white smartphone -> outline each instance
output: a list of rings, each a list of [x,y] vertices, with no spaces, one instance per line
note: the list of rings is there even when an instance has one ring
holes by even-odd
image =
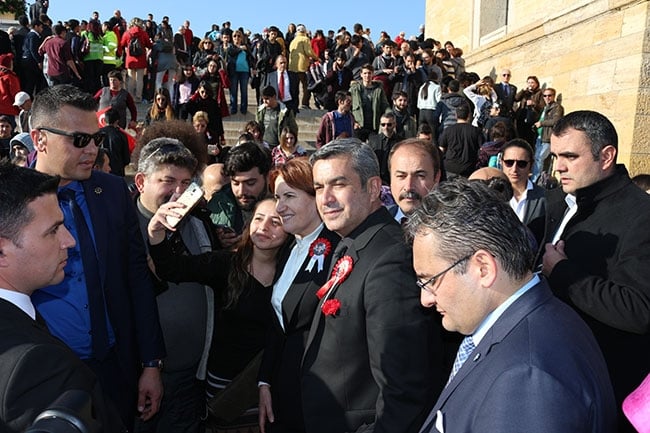
[[[194,182],[192,182],[179,198],[175,201],[185,204],[186,208],[178,208],[174,209],[177,213],[181,214],[181,217],[170,216],[166,216],[167,223],[172,227],[176,227],[176,226],[185,215],[190,212],[193,207],[198,203],[203,195],[203,192],[200,186]]]

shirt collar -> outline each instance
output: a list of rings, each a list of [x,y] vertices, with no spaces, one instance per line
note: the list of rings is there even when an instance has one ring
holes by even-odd
[[[4,299],[19,308],[34,320],[35,320],[36,316],[36,312],[34,307],[29,296],[23,293],[5,289],[0,289],[0,298]]]
[[[493,325],[506,310],[512,304],[527,291],[540,282],[539,276],[535,273],[532,278],[494,310],[488,314],[472,335],[472,340],[477,347],[479,343]]]

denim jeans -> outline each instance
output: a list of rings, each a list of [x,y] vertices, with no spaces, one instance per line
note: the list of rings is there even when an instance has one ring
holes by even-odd
[[[241,103],[240,112],[243,114],[247,112],[248,100],[248,90],[249,72],[236,72],[230,76],[231,85],[230,88],[230,108],[231,114],[235,114],[237,111],[237,106],[238,86],[241,93],[240,98]]]
[[[532,182],[536,182],[543,168],[544,163],[550,154],[550,143],[544,142],[543,143],[539,137],[536,139],[534,160],[532,171]]]

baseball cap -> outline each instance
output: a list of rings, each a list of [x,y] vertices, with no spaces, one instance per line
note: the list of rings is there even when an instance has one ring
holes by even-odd
[[[19,107],[29,100],[30,100],[30,95],[23,91],[19,91],[15,96],[14,102],[13,105]]]

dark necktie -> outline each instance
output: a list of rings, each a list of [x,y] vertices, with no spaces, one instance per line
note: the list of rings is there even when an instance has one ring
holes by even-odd
[[[504,84],[503,86],[504,90],[504,94],[507,98],[509,95],[509,86],[508,84]]]
[[[62,189],[58,194],[59,200],[67,204],[72,213],[77,234],[78,242],[82,260],[88,297],[92,334],[92,349],[93,357],[98,360],[103,360],[109,352],[109,343],[104,296],[99,274],[99,268],[96,254],[92,238],[87,224],[83,214],[75,199],[75,191],[68,189]]]

